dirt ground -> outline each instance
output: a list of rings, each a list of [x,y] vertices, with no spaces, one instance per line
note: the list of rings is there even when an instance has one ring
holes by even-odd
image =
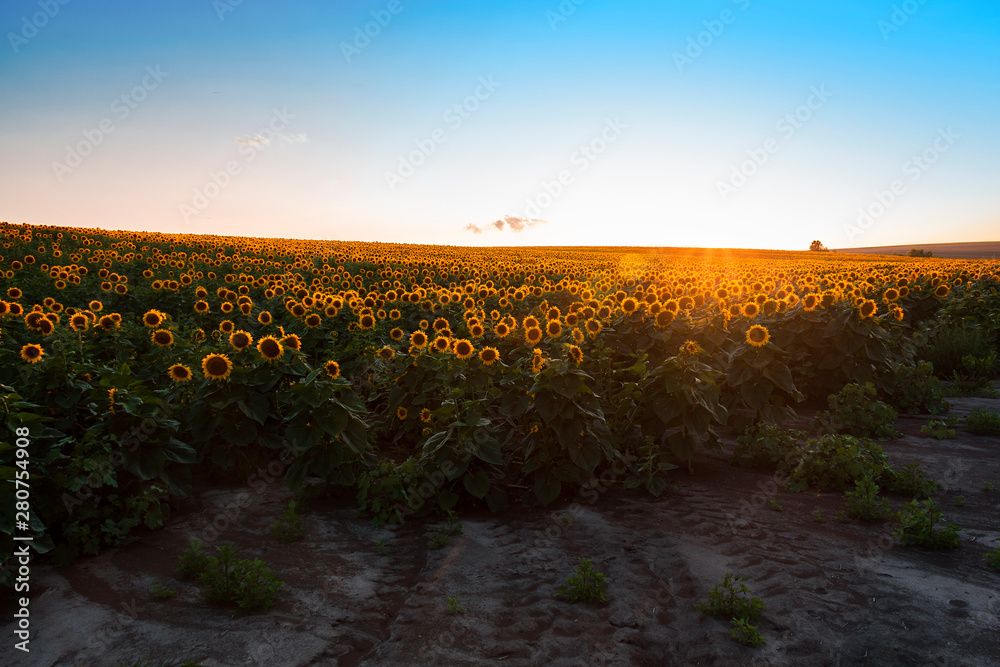
[[[892,524],[837,520],[844,501],[839,493],[791,493],[779,488],[768,471],[735,468],[721,455],[698,456],[693,473],[676,471],[680,488],[657,499],[615,486],[561,499],[545,510],[513,507],[505,512],[472,511],[461,516],[464,532],[442,549],[430,549],[430,534],[442,521],[418,518],[396,527],[375,528],[354,513],[348,498],[315,500],[306,516],[307,538],[284,546],[266,531],[291,498],[283,483],[205,490],[175,513],[164,530],[145,532],[138,542],[62,569],[33,569],[31,611],[33,635],[28,655],[10,649],[11,624],[5,626],[4,665],[128,665],[151,657],[150,665],[177,665],[191,658],[206,666],[399,665],[1000,665],[1000,574],[981,560],[1000,535],[1000,439],[959,432],[957,439],[941,441],[917,437],[926,417],[902,417],[897,425],[906,435],[883,445],[898,466],[919,461],[944,487],[937,497],[947,519],[963,527],[959,549],[939,553],[892,543]],[[231,541],[267,561],[286,585],[276,607],[255,616],[205,601],[195,585],[175,580],[176,560],[190,538],[202,535],[213,522],[220,531],[214,543]],[[767,605],[759,626],[768,644],[755,650],[730,641],[727,624],[692,609],[727,572],[739,573]],[[598,607],[562,602],[554,594],[582,557],[590,558],[609,579],[609,601]],[[1000,411],[1000,399],[952,399],[952,412],[961,416],[977,406]],[[149,588],[158,581],[179,592],[164,602],[150,597]],[[448,597],[456,597],[467,611],[455,616],[445,611]],[[386,555],[378,554],[378,539],[384,540]]]

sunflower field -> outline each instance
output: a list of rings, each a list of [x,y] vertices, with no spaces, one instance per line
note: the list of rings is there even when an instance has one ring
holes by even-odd
[[[629,471],[624,483],[659,495],[672,468],[689,465],[699,448],[720,448],[718,429],[785,421],[801,401],[821,401],[849,383],[872,383],[883,398],[905,392],[922,349],[936,332],[963,323],[996,340],[1000,327],[1000,262],[762,251],[630,248],[468,248],[164,234],[0,223],[0,397],[6,430],[0,445],[0,476],[12,481],[21,470],[30,470],[33,546],[59,563],[132,540],[135,528],[162,526],[173,500],[191,494],[193,484],[244,480],[260,463],[287,456],[284,479],[293,491],[321,484],[351,488],[361,509],[384,521],[401,521],[407,515],[482,503],[496,510],[514,502],[545,505],[609,468]],[[14,484],[0,489],[0,560],[13,550]],[[29,429],[31,444],[25,457],[12,442],[16,429]]]

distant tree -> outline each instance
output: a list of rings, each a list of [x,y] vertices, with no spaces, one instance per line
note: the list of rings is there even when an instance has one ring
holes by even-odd
[[[809,251],[829,251],[819,240],[813,240],[810,246]]]
[[[910,257],[933,257],[932,251],[926,251],[922,249],[912,249],[908,252]]]

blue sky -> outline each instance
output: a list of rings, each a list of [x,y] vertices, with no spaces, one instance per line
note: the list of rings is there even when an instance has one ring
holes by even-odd
[[[1000,190],[994,158],[1000,146],[1000,4],[944,1],[803,3],[752,0],[699,2],[505,2],[185,0],[129,3],[74,0],[14,1],[0,7],[0,91],[0,220],[195,233],[476,245],[615,244],[803,249],[816,237],[831,247],[1000,239]]]

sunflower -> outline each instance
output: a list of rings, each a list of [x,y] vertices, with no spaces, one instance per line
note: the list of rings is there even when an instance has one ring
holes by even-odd
[[[172,345],[174,341],[172,333],[163,329],[158,329],[151,334],[151,341],[160,347],[168,347]]]
[[[190,381],[192,378],[192,373],[189,367],[179,364],[173,364],[168,370],[168,376],[175,382],[182,383]]]
[[[935,295],[942,298],[948,296],[950,289],[948,285],[944,284],[940,284],[934,291]]]
[[[257,317],[257,321],[261,324],[266,326],[270,324],[272,320],[272,316],[270,312],[266,311],[262,311]]]
[[[149,328],[157,328],[161,326],[166,316],[161,312],[152,308],[144,314],[142,320],[144,325]]]
[[[395,309],[393,309],[389,311],[389,318],[393,320],[398,320],[401,318],[401,314],[399,310]]]
[[[498,360],[499,356],[497,349],[490,347],[484,347],[479,354],[479,358],[485,366],[490,366]]]
[[[392,360],[395,356],[395,352],[392,348],[388,346],[384,346],[376,353],[379,359],[387,362]]]
[[[820,303],[818,295],[814,294],[808,294],[802,299],[803,309],[806,311],[812,311],[816,309]]]
[[[75,314],[70,319],[69,325],[72,330],[80,332],[88,330],[90,323],[90,318],[83,314]]]
[[[545,314],[546,320],[556,320],[560,318],[561,315],[559,307],[553,306],[547,309]]]
[[[426,423],[430,423],[433,417],[431,410],[427,409],[428,408],[423,408],[420,413],[420,418],[421,422]]]
[[[769,331],[763,325],[753,325],[748,330],[746,334],[746,342],[753,347],[758,348],[762,347],[767,344],[770,338]]]
[[[902,308],[896,305],[892,312],[894,318],[898,321],[902,321],[904,317],[904,312]]]
[[[583,361],[583,353],[581,349],[576,345],[568,345],[567,349],[570,357],[574,362],[578,364]]]
[[[532,360],[532,372],[536,374],[540,372],[545,366],[545,360],[543,355],[536,349],[533,355]]]
[[[372,329],[375,325],[376,320],[373,315],[369,314],[363,314],[359,319],[358,325],[361,329],[365,330]]]
[[[315,313],[311,313],[306,317],[304,321],[307,327],[312,328],[318,327],[321,323],[322,319],[319,315]]]
[[[272,336],[261,338],[257,345],[257,349],[260,355],[265,359],[269,361],[275,361],[284,355],[284,348],[277,339]]]
[[[390,336],[393,340],[398,341],[402,340],[405,335],[403,329],[396,327],[398,328],[393,328],[390,332]]]
[[[540,324],[536,318],[532,316],[529,316],[523,319],[522,325],[524,329],[535,328],[540,328]]]
[[[38,323],[37,330],[42,334],[46,336],[50,334],[54,331],[55,325],[51,319],[47,318],[42,318]]]
[[[693,340],[689,340],[682,346],[682,350],[686,353],[690,355],[697,355],[700,349],[698,345]]]
[[[103,305],[101,301],[95,300],[91,300],[88,305],[89,310],[95,312],[99,312],[103,309]]]
[[[622,301],[621,306],[623,312],[630,314],[634,312],[638,308],[638,304],[637,300],[631,297],[629,297]]]
[[[237,351],[242,351],[251,345],[253,341],[252,335],[244,331],[240,330],[241,331],[235,331],[230,335],[229,340],[230,345]]]
[[[206,378],[214,380],[222,380],[228,378],[233,368],[233,364],[225,354],[219,354],[213,353],[206,356],[202,361],[202,370]]]
[[[474,338],[479,338],[483,336],[485,331],[483,326],[477,323],[470,326],[470,335]]]
[[[7,291],[7,297],[14,300],[20,299],[23,293],[21,289],[16,287],[10,287]]]
[[[299,337],[295,334],[289,334],[282,337],[279,341],[282,346],[296,350],[301,350],[301,341]]]
[[[471,343],[468,340],[460,339],[455,341],[454,354],[460,359],[467,359],[472,356],[475,350]]]
[[[207,301],[203,300],[198,300],[194,305],[194,310],[198,313],[204,314],[209,312],[210,307]]]
[[[450,347],[451,343],[449,338],[445,336],[439,336],[433,341],[432,345],[435,350],[441,352],[448,350]]]
[[[401,421],[406,420],[408,413],[407,409],[403,406],[399,406],[396,411],[396,417]]]
[[[578,328],[572,328],[572,338],[574,343],[578,344],[582,343],[585,339],[583,332]]]
[[[450,325],[447,319],[443,318],[436,318],[433,323],[433,329],[436,331],[441,331],[445,329],[449,329]]]
[[[510,332],[510,328],[505,322],[500,322],[494,327],[494,331],[498,337],[502,339],[506,337]]]
[[[416,331],[411,334],[409,339],[411,345],[415,348],[422,349],[428,345],[428,336],[422,331]]]
[[[870,300],[864,300],[859,306],[859,313],[862,319],[866,319],[871,317],[877,313],[877,305],[874,301],[869,299]]]
[[[525,341],[530,344],[535,344],[539,342],[542,338],[542,331],[537,327],[530,327],[525,329],[524,333]]]
[[[324,367],[326,373],[331,379],[335,379],[339,378],[340,374],[340,368],[338,362],[334,361],[327,361]]]
[[[128,289],[125,284],[118,284],[114,286],[114,293],[121,295],[127,293]]]
[[[101,317],[98,323],[101,328],[105,330],[111,330],[116,328],[120,326],[120,323],[110,316],[106,315]]]
[[[558,337],[562,332],[562,327],[559,320],[549,320],[546,325],[546,332],[549,337]]]
[[[885,291],[883,298],[883,302],[888,303],[894,302],[899,298],[900,294],[898,290],[894,288],[890,288]]]
[[[44,354],[44,350],[40,345],[34,344],[25,344],[20,351],[20,355],[22,359],[30,363],[35,363],[39,362]]]
[[[664,309],[657,313],[655,319],[656,326],[660,328],[664,328],[670,325],[676,317],[673,311],[668,309]],[[598,327],[600,323],[595,320],[588,320],[588,332],[590,329],[589,322],[597,322]]]
[[[743,307],[742,314],[748,318],[753,318],[761,311],[757,303],[753,301],[746,303]]]
[[[219,325],[218,330],[224,334],[231,334],[235,329],[235,325],[232,321],[228,320],[223,320]]]

